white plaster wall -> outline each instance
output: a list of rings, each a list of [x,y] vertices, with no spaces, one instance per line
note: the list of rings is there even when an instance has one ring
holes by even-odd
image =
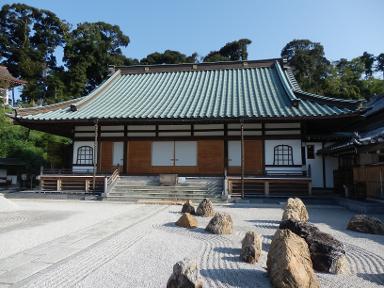
[[[265,164],[268,165],[273,165],[274,155],[274,147],[278,145],[288,145],[292,147],[293,159],[294,165],[302,165],[301,150],[301,140],[299,139],[281,139],[277,140],[265,140]]]
[[[94,142],[92,141],[75,141],[73,144],[73,162],[72,169],[74,172],[85,173],[92,173],[93,171],[93,167],[92,165],[88,166],[76,166],[77,156],[77,152],[79,147],[84,146],[89,146],[93,148],[94,148]],[[97,148],[96,151],[93,152],[96,153],[96,162],[97,160]]]
[[[319,142],[306,142],[305,144],[304,142],[306,153],[306,168],[308,172],[309,170],[309,165],[311,168],[311,172],[312,186],[316,188],[323,188],[323,163],[322,156],[320,155],[316,155],[317,151],[321,149],[323,145]],[[307,145],[314,145],[314,147],[315,159],[308,159],[307,150]]]
[[[301,139],[280,139],[278,140],[265,140],[265,165],[273,165],[274,155],[274,147],[278,145],[288,145],[292,147],[292,151],[293,161],[294,165],[302,165],[301,150]],[[298,174],[302,173],[302,167],[290,167],[266,167],[266,172],[271,175],[274,174]]]

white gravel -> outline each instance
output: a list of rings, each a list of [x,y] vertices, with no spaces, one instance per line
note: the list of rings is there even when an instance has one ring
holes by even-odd
[[[72,201],[17,200],[17,204],[25,210],[17,212],[19,216],[29,220],[17,220],[8,213],[0,213],[0,243],[13,246],[11,254],[8,249],[0,248],[0,282],[19,287],[163,287],[171,273],[173,264],[186,257],[196,259],[205,282],[205,287],[271,287],[265,269],[267,253],[272,236],[277,228],[282,212],[280,208],[260,208],[238,205],[215,206],[216,210],[230,213],[234,221],[234,234],[225,236],[208,234],[203,230],[210,218],[198,218],[200,228],[189,230],[173,225],[179,216],[180,206],[139,205],[116,203]],[[345,243],[348,259],[351,269],[351,275],[342,276],[317,273],[322,287],[378,287],[384,284],[384,236],[371,235],[348,231],[345,227],[349,219],[354,214],[342,208],[328,207],[309,207],[310,220],[323,231],[330,233]],[[74,239],[81,234],[96,240],[73,253],[59,259],[46,262],[38,258],[30,263],[46,263],[40,270],[34,271],[20,280],[7,270],[8,260],[24,258],[28,255],[38,255],[35,251],[41,251],[42,247],[48,246],[56,249],[71,239],[76,243]],[[253,228],[263,235],[263,253],[260,261],[255,265],[240,262],[239,257],[241,240],[245,233]],[[109,231],[99,232],[104,228]],[[49,240],[49,245],[43,244]]]
[[[0,259],[68,234],[121,214],[129,211],[135,208],[135,205],[110,203],[105,203],[70,200],[22,200],[17,199],[7,200],[12,201],[19,209],[19,211],[10,211],[0,213]]]
[[[9,200],[4,197],[4,194],[0,193],[0,212],[5,212],[16,211],[20,209],[17,204],[12,201]]]

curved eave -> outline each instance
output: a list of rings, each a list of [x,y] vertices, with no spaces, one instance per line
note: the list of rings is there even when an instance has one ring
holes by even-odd
[[[236,117],[232,118],[226,117],[220,117],[210,118],[206,117],[184,118],[119,118],[93,117],[82,119],[36,119],[18,118],[14,118],[14,120],[20,123],[86,123],[93,122],[96,120],[106,122],[146,122],[144,123],[153,122],[223,122],[227,123],[232,122],[238,122],[242,121],[247,122],[262,122],[289,121],[294,121],[317,120],[326,120],[337,119],[350,118],[360,116],[360,114],[355,112],[353,113],[349,113],[333,115],[305,116],[299,116],[301,117],[293,116],[269,117]]]

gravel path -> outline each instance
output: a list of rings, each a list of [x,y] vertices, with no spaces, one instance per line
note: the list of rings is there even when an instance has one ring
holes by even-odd
[[[174,222],[178,219],[181,206],[141,205],[133,205],[63,201],[50,203],[56,207],[56,215],[52,209],[47,211],[47,203],[17,203],[30,210],[17,212],[29,219],[22,222],[21,218],[9,217],[9,222],[5,214],[0,212],[0,238],[10,234],[14,235],[25,230],[26,224],[32,225],[31,229],[50,234],[50,241],[24,249],[0,260],[0,286],[10,287],[58,287],[163,287],[171,273],[173,264],[185,257],[194,258],[198,262],[206,287],[271,287],[265,270],[267,254],[273,234],[278,227],[282,212],[281,208],[252,208],[240,205],[232,206],[216,206],[216,210],[230,213],[234,221],[234,234],[224,236],[208,234],[204,229],[210,218],[198,217],[199,225],[197,229],[189,230],[175,226]],[[382,287],[384,283],[384,236],[371,235],[348,231],[345,226],[352,213],[342,208],[322,207],[309,207],[310,220],[322,230],[333,235],[344,243],[351,270],[351,275],[333,275],[318,273],[322,287]],[[239,261],[240,243],[246,232],[254,228],[263,235],[263,254],[258,264],[252,265]],[[17,268],[17,262],[23,262],[28,257],[28,266],[20,266],[32,271],[21,278],[7,271],[11,264]],[[62,223],[67,231],[55,236],[45,228],[56,223]],[[83,223],[71,223],[79,229],[68,229],[70,223],[80,218],[74,215],[81,215],[87,220]],[[98,216],[98,220],[89,221],[89,214],[93,215],[97,210],[105,216]],[[50,222],[42,224],[40,219],[48,216],[43,213],[51,213],[53,217]],[[55,255],[60,248],[72,252],[65,255]],[[13,282],[6,282],[1,279],[17,279]],[[91,210],[87,205],[95,205]],[[37,268],[32,270],[33,262]],[[64,212],[71,211],[70,216]],[[74,205],[78,208],[68,208]]]

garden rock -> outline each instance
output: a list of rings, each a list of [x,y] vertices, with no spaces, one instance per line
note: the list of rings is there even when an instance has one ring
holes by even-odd
[[[232,227],[233,225],[231,216],[229,214],[221,212],[217,212],[214,216],[210,221],[206,228],[206,232],[207,231],[214,234],[231,234],[232,232]]]
[[[203,288],[203,282],[200,275],[196,262],[190,259],[186,258],[185,259],[176,263],[173,267],[173,272],[169,279],[167,283],[167,288]]]
[[[211,217],[214,215],[214,211],[212,202],[208,199],[204,199],[199,205],[196,211],[196,215],[206,217]]]
[[[194,217],[189,213],[183,213],[183,215],[179,218],[175,224],[178,226],[186,228],[196,228],[198,224],[196,218]]]
[[[258,262],[262,249],[262,239],[260,235],[257,232],[253,231],[248,231],[242,241],[242,247],[240,255],[241,260],[252,264]]]
[[[347,226],[347,229],[354,231],[365,233],[374,234],[384,235],[384,224],[380,219],[362,214],[360,215],[356,215],[351,218]]]
[[[307,210],[305,205],[304,204],[301,199],[297,198],[289,198],[285,206],[282,218],[282,220],[293,219],[300,221],[307,222],[309,218]]]
[[[304,239],[287,229],[278,229],[275,234],[271,243],[267,258],[267,271],[273,287],[296,288],[319,288],[319,282],[313,270],[312,263],[309,251],[308,246]]]
[[[193,205],[191,200],[188,200],[183,204],[182,211],[180,212],[185,213],[191,213],[189,214],[195,215],[195,209]]]
[[[304,239],[308,245],[313,265],[313,267],[316,271],[337,274],[347,273],[349,270],[344,248],[342,243],[329,234],[322,232],[312,224],[288,219],[280,223],[279,229],[288,229]]]

